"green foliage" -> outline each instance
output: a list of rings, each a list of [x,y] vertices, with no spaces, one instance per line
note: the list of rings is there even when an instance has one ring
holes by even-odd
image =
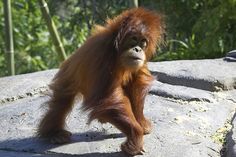
[[[4,59],[5,59],[4,56],[4,39],[3,35],[0,35],[0,76],[2,76],[6,74],[6,63]],[[4,19],[2,18],[0,18],[0,31],[3,32],[5,31],[3,31],[4,23]],[[3,17],[3,3],[0,2],[0,17]]]
[[[236,8],[236,0],[227,0],[223,1],[219,0],[212,0],[208,1],[200,0],[182,0],[178,1],[164,0],[158,0],[159,3],[154,4],[161,4],[153,7],[160,9],[165,13],[166,17],[167,27],[167,46],[162,51],[154,60],[162,60],[185,59],[197,59],[214,58],[223,57],[225,53],[233,49],[235,49],[236,45]],[[169,42],[173,40],[173,39],[185,43],[187,47],[179,43],[181,42]]]
[[[194,34],[190,37],[184,42],[180,40],[171,39],[167,40],[165,49],[164,50],[162,49],[159,50],[160,53],[155,57],[154,57],[153,61],[171,60],[175,60],[192,59],[196,59],[199,57],[199,53],[198,49],[195,44],[195,36]]]
[[[12,10],[14,45],[15,52],[16,68],[16,74],[23,73],[31,72],[40,70],[44,70],[49,68],[55,67],[56,63],[56,55],[51,47],[50,48],[51,43],[49,35],[46,26],[42,20],[41,13],[39,9],[39,5],[33,1],[18,0],[16,1],[12,1]],[[3,44],[1,47],[1,52],[0,57],[4,56],[5,45]],[[1,66],[5,69],[6,62],[2,62],[4,63],[0,63],[0,68]],[[4,75],[6,71],[1,71],[0,75]],[[1,26],[1,32],[4,32],[4,28]],[[3,39],[0,39],[1,43],[5,43]],[[0,14],[4,14],[1,10]],[[3,18],[0,19],[3,21]],[[2,35],[5,37],[5,34]]]
[[[38,1],[32,0],[14,0],[12,3],[13,29],[16,66],[16,74],[20,74],[25,73],[53,68],[57,68],[59,66],[58,55],[55,50],[46,26],[41,14]],[[71,0],[63,1],[65,0],[51,0],[47,1],[54,21],[61,37],[65,50],[69,55],[75,51],[86,39],[95,23],[103,24],[106,18],[119,13],[119,12],[127,7],[127,2],[122,0],[118,1],[112,1],[108,0],[100,1],[89,1],[83,0],[79,1]],[[3,35],[0,36],[0,76],[6,75],[6,62],[4,58],[5,47],[4,42],[4,19],[0,17],[0,31]],[[0,1],[0,16],[3,17],[3,3]]]
[[[226,52],[235,48],[236,44],[235,36],[236,32],[236,1],[234,0],[228,0],[222,1],[218,0],[212,1],[206,1],[204,6],[206,7],[202,9],[202,13],[200,17],[198,19],[193,27],[193,32],[195,32],[198,38],[196,39],[198,44],[199,51],[202,53],[200,54],[209,58],[223,56]]]
[[[139,0],[140,5],[160,12],[165,15],[166,28],[165,45],[159,50],[159,54],[154,59],[154,61],[165,60],[188,59],[215,58],[222,57],[228,51],[236,48],[236,0],[207,0],[180,0],[176,1],[170,0]],[[16,74],[26,73],[53,68],[57,68],[59,65],[58,55],[55,50],[46,25],[41,14],[38,2],[35,0],[14,0],[12,3],[13,28],[16,68]],[[85,41],[91,30],[94,24],[103,24],[108,17],[112,17],[129,7],[129,1],[123,0],[105,0],[101,1],[91,0],[48,0],[49,9],[56,25],[68,56]],[[1,0],[0,5],[0,77],[6,75],[5,45],[5,41],[3,11],[3,3]]]

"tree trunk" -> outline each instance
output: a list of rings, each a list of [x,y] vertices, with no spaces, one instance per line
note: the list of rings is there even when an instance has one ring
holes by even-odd
[[[15,71],[14,54],[14,49],[13,40],[12,23],[11,6],[11,1],[9,0],[4,0],[4,12],[5,24],[6,40],[5,38],[6,46],[6,56],[8,71],[8,75],[15,75]]]
[[[59,36],[55,25],[52,19],[51,18],[47,4],[45,1],[46,0],[38,0],[40,4],[40,8],[42,13],[42,15],[45,20],[50,34],[54,45],[56,49],[57,53],[59,53],[60,60],[62,61],[66,60],[67,57],[62,43]]]

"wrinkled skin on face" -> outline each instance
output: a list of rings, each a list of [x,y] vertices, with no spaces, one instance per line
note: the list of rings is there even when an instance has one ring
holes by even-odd
[[[124,50],[122,54],[121,55],[121,65],[129,69],[133,70],[137,70],[143,66],[146,60],[145,50],[147,46],[148,42],[142,35],[131,35],[124,40],[124,44],[123,48]]]

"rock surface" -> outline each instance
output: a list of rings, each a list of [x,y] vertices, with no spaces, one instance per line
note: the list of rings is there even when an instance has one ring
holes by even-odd
[[[227,62],[222,60],[224,59],[219,59],[209,60],[197,60],[191,61],[193,60],[172,61],[162,62],[157,64],[154,62],[149,62],[149,68],[157,77],[159,81],[175,85],[181,85],[189,87],[211,91],[228,90],[236,88],[236,77],[235,62]]]
[[[177,61],[168,62],[150,63],[149,66],[153,74],[158,74],[158,76],[164,74],[168,77],[168,81],[162,78],[154,82],[149,94],[146,99],[145,105],[145,115],[153,122],[153,130],[151,134],[145,136],[145,148],[147,152],[142,156],[147,157],[217,157],[222,156],[235,157],[236,153],[236,125],[235,114],[236,104],[235,75],[236,69],[236,63],[223,62],[220,58],[215,60]],[[47,85],[58,70],[51,70],[47,71],[10,77],[0,78],[0,156],[9,157],[17,156],[22,157],[40,156],[41,157],[68,157],[72,156],[99,157],[118,157],[127,156],[120,151],[120,145],[125,139],[124,135],[110,124],[101,124],[95,121],[91,124],[87,126],[87,117],[85,113],[80,112],[80,102],[77,102],[72,112],[67,119],[67,127],[73,134],[71,143],[64,145],[53,145],[35,137],[37,125],[44,111],[44,105],[48,98],[45,94],[48,90]],[[204,89],[198,80],[207,80],[208,86]],[[219,81],[222,85],[218,86],[213,83]],[[210,67],[208,72],[204,71],[206,67]],[[190,84],[187,78],[191,78],[190,82],[198,82]],[[183,80],[176,83],[176,78]],[[193,68],[198,65],[197,70]],[[222,90],[215,90],[219,87]]]

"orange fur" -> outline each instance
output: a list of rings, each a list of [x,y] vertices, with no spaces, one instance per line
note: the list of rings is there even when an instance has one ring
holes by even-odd
[[[163,31],[160,16],[155,13],[146,10],[142,8],[136,8],[124,12],[115,18],[107,20],[106,26],[96,26],[92,34],[82,46],[69,58],[63,63],[50,86],[53,93],[49,102],[49,109],[39,125],[38,136],[48,138],[53,142],[58,143],[68,142],[70,134],[64,129],[66,116],[71,111],[75,97],[82,94],[83,100],[82,109],[89,112],[89,121],[96,119],[103,123],[108,122],[114,125],[124,133],[127,137],[127,141],[121,146],[122,150],[132,155],[140,153],[143,148],[143,134],[150,132],[151,126],[150,122],[143,116],[144,101],[150,84],[153,79],[147,68],[146,63],[154,54],[157,46],[160,42]],[[135,29],[143,25],[145,26],[144,36],[148,39],[148,46],[145,53],[147,59],[142,67],[135,71],[120,66],[119,50],[123,40],[131,29]]]

